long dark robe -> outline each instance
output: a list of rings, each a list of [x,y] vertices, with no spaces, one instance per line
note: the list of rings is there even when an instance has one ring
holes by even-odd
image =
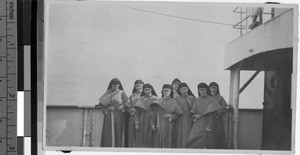
[[[110,89],[99,99],[99,106],[105,115],[104,118],[101,142],[101,146],[104,147],[113,147],[111,146],[119,147],[123,147],[124,145],[124,113],[122,110],[118,110],[119,106],[124,106],[124,103],[129,99],[123,90],[118,90],[114,91]],[[116,110],[112,111],[108,110],[109,106],[114,106]],[[114,130],[113,132],[112,125],[112,116],[114,119],[113,118],[114,125]],[[112,137],[114,132],[114,143],[112,143],[113,141]]]
[[[137,102],[135,106],[136,110],[135,117],[135,124],[139,124],[139,129],[140,130],[136,131],[136,147],[140,147],[147,148],[154,147],[153,143],[153,140],[154,134],[151,129],[151,124],[153,112],[151,111],[150,104],[154,102],[158,99],[156,96],[152,96],[146,97],[148,96],[142,96]]]
[[[214,129],[216,130],[212,131],[212,138],[211,136],[212,141],[209,146],[209,148],[218,149],[227,149],[227,145],[226,141],[224,125],[223,118],[223,116],[226,111],[225,109],[228,105],[227,103],[221,95],[217,94],[212,96],[215,100],[221,107],[218,111],[218,115],[216,116],[215,125]]]
[[[129,124],[126,125],[125,123],[125,139],[128,138],[128,147],[135,147],[135,140],[136,136],[135,131],[135,123],[134,121],[135,117],[135,113],[131,114],[130,111],[131,108],[135,108],[135,106],[137,102],[140,97],[141,93],[137,92],[135,92],[130,96],[128,100],[125,104],[127,111],[124,115],[129,114],[128,122],[124,122]],[[126,129],[127,126],[127,131]],[[126,135],[127,133],[127,137]]]
[[[175,121],[174,136],[176,140],[176,145],[174,145],[178,148],[185,148],[185,147],[187,143],[188,137],[193,124],[193,120],[190,111],[192,109],[192,105],[195,100],[195,97],[190,95],[184,96],[180,95],[174,99],[176,100],[176,101],[183,111],[183,114],[179,116],[179,118]]]
[[[177,119],[179,115],[183,113],[182,109],[180,107],[177,103],[175,99],[171,98],[165,99],[167,98],[160,98],[155,102],[150,105],[153,109],[153,120],[152,124],[155,124],[157,127],[157,131],[154,142],[154,146],[160,148],[170,148],[175,147],[173,142],[174,138],[174,121]],[[163,117],[164,114],[171,114],[172,119],[170,120]]]
[[[190,132],[190,134],[188,138],[188,142],[186,146],[188,148],[206,148],[211,139],[211,132],[207,132],[206,129],[213,131],[214,124],[215,120],[216,112],[220,107],[216,101],[211,97],[207,95],[205,96],[201,96],[197,98],[193,104],[193,108],[191,109],[191,113],[200,115],[200,118],[195,121]]]

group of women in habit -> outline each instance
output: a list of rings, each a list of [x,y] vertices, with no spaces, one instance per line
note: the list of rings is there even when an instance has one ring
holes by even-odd
[[[225,100],[220,94],[219,87],[216,82],[212,82],[208,85],[204,83],[198,83],[198,98],[192,93],[188,85],[176,78],[171,84],[163,84],[161,92],[162,94],[160,98],[150,83],[145,83],[141,80],[135,80],[134,87],[132,93],[128,98],[119,79],[115,78],[110,81],[106,92],[99,100],[99,104],[95,106],[101,110],[104,114],[103,126],[101,140],[101,147],[129,147],[152,148],[176,148],[227,149],[223,120],[223,116],[229,108]]]

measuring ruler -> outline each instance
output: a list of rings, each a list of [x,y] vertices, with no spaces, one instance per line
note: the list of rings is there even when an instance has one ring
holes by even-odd
[[[17,0],[0,0],[0,155],[17,155],[17,48],[18,47],[17,40]]]

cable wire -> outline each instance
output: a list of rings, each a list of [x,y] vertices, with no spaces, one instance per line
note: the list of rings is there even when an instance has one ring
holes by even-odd
[[[223,23],[219,22],[209,21],[197,19],[184,17],[177,16],[163,13],[151,11],[137,8],[124,5],[120,5],[120,6],[131,9],[140,11],[150,13],[164,16],[176,18],[181,19],[193,21],[198,22],[203,22],[205,23],[216,24],[230,26],[234,26],[234,24]]]

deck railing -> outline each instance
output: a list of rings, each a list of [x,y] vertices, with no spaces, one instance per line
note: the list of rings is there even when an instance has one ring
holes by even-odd
[[[237,7],[232,11],[235,13],[240,14],[240,21],[239,21],[232,27],[235,29],[239,29],[240,31],[240,36],[241,36],[251,30],[263,23],[264,23],[263,19],[263,15],[271,15],[271,17],[270,19],[274,17],[274,9],[271,9],[271,12],[264,12],[264,8],[262,7],[249,7],[245,8],[241,7]],[[250,17],[252,18],[251,23],[250,23],[249,19]]]
[[[101,110],[96,108],[93,106],[47,106],[46,127],[46,131],[45,135],[46,141],[46,145],[49,147],[101,147],[101,138],[103,118],[104,116]],[[240,123],[241,123],[239,132],[240,136],[239,141],[239,147],[245,149],[260,149],[261,139],[262,114],[262,110],[240,109]],[[233,113],[230,109],[223,117],[225,134],[228,148],[233,149],[232,132],[232,127]],[[251,134],[251,139],[248,135],[249,130],[255,131],[255,134]]]

